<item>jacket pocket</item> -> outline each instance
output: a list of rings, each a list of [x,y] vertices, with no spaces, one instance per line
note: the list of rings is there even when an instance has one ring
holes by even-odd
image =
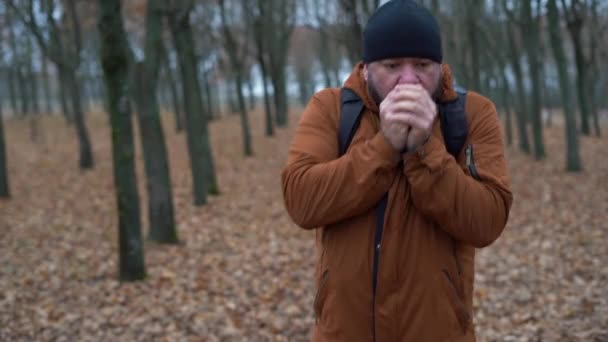
[[[451,306],[457,319],[463,334],[465,334],[471,322],[471,315],[468,310],[464,302],[464,291],[461,282],[457,281],[451,277],[449,272],[444,269],[443,272],[445,280],[445,291]]]
[[[327,292],[327,286],[328,270],[324,270],[319,280],[317,288],[317,292],[314,299],[313,305],[314,309],[315,323],[316,324],[320,321],[323,305]]]

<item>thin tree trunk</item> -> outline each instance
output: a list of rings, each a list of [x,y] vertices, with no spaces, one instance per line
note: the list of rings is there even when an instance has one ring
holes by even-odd
[[[531,153],[527,129],[527,106],[526,95],[521,67],[520,65],[519,52],[515,42],[515,39],[512,25],[508,25],[508,36],[510,45],[509,52],[511,65],[515,76],[518,100],[517,120],[519,141],[520,150],[527,154]]]
[[[508,146],[512,146],[513,140],[513,132],[512,124],[511,105],[510,106],[511,99],[511,92],[509,82],[506,73],[506,67],[504,63],[500,63],[499,65],[503,88],[503,101],[505,112],[505,120],[507,143]]]
[[[43,90],[45,102],[45,106],[47,114],[50,115],[53,113],[53,108],[50,84],[49,80],[48,63],[44,55],[41,59],[42,71],[42,80]]]
[[[173,74],[173,71],[170,65],[169,60],[168,51],[165,51],[163,58],[163,67],[169,88],[170,92],[174,115],[175,121],[175,128],[177,132],[183,131],[184,123],[184,114],[181,99],[178,94],[177,83]]]
[[[565,52],[562,43],[559,22],[559,15],[556,0],[549,0],[547,4],[550,39],[554,57],[558,72],[562,103],[564,110],[566,143],[566,170],[571,171],[578,171],[582,170],[582,164],[579,150],[580,150],[578,133],[574,107],[571,95],[572,94],[568,72],[568,64]]]
[[[329,44],[327,34],[324,28],[319,28],[319,36],[320,42],[319,40],[320,48],[318,49],[319,55],[319,61],[321,65],[323,75],[326,89],[333,86],[332,77],[329,64],[330,64],[330,58],[329,53],[330,55]]]
[[[79,164],[81,169],[92,169],[94,166],[94,161],[88,131],[85,122],[84,114],[81,103],[80,86],[77,79],[76,70],[73,68],[69,68],[66,72],[68,86],[70,90],[72,103],[72,108],[79,144],[80,157],[79,158]]]
[[[265,135],[269,137],[274,135],[274,126],[271,103],[268,86],[268,72],[266,63],[263,55],[263,51],[259,50],[263,48],[258,45],[258,51],[257,58],[261,73],[261,77],[263,88],[264,96],[265,118]]]
[[[214,101],[213,94],[211,88],[208,75],[209,71],[205,70],[204,70],[202,74],[202,79],[206,100],[207,120],[210,121],[214,119],[215,119],[216,114],[215,116]]]
[[[0,198],[10,198],[10,192],[8,178],[8,170],[6,153],[4,133],[4,127],[3,123],[4,121],[4,117],[2,107],[3,102],[0,97]]]
[[[7,72],[8,84],[9,90],[9,94],[11,106],[11,111],[13,116],[16,116],[19,111],[18,103],[18,99],[19,95],[17,92],[15,84],[15,76],[16,72],[13,68],[9,68]]]
[[[123,26],[120,7],[120,0],[99,0],[99,28],[101,44],[101,61],[104,72],[106,85],[108,93],[108,104],[112,133],[113,170],[119,223],[119,278],[123,281],[131,281],[144,279],[146,275],[143,244],[141,235],[140,208],[135,169],[135,151],[132,125],[128,94],[128,56],[126,36]]]
[[[273,85],[274,93],[275,111],[275,115],[276,123],[278,127],[286,127],[288,123],[287,106],[286,82],[285,79],[285,71],[283,67],[276,67],[273,73],[272,81]]]
[[[145,22],[146,32],[144,48],[145,59],[135,65],[135,77],[138,87],[134,87],[137,106],[137,116],[140,129],[141,140],[144,154],[144,163],[146,175],[146,183],[148,194],[148,215],[150,227],[148,237],[151,241],[166,244],[178,244],[178,237],[175,225],[173,197],[164,135],[156,92],[158,81],[162,48],[162,22],[159,8],[161,0],[150,0],[148,4]]]
[[[33,66],[34,61],[32,57],[33,55],[33,49],[31,40],[29,36],[27,38],[27,55],[26,59],[27,71],[27,78],[29,86],[29,95],[32,105],[31,107],[33,116],[37,116],[40,112],[40,103],[38,93],[38,81],[36,73]]]
[[[263,72],[262,80],[263,84],[264,97],[265,113],[265,135],[269,137],[274,136],[274,123],[272,109],[271,100],[268,87],[268,81],[265,76],[265,72]]]
[[[59,68],[58,72],[59,82],[59,86],[60,100],[63,114],[66,121],[71,126],[74,122],[74,115],[72,110],[68,103],[68,98],[70,97],[69,92],[69,88],[67,85],[67,81],[66,72],[63,68]]]
[[[201,93],[196,71],[196,60],[193,48],[194,42],[190,21],[190,11],[181,15],[170,15],[169,20],[181,71],[182,87],[184,95],[188,150],[191,164],[194,193],[194,205],[199,206],[207,203],[207,194],[218,194],[219,190],[216,178],[208,128],[205,118],[204,108],[201,97]]]
[[[481,3],[476,0],[471,0],[467,9],[465,10],[466,16],[467,35],[469,44],[470,44],[469,49],[471,61],[471,65],[469,69],[469,80],[472,80],[471,86],[475,91],[482,92],[481,69],[479,45],[479,41],[478,36],[479,32],[476,21],[479,17]]]
[[[250,130],[246,102],[243,93],[243,83],[245,71],[244,64],[243,66],[244,55],[243,51],[245,51],[247,47],[242,47],[238,45],[235,38],[229,28],[227,23],[225,5],[223,0],[220,3],[220,12],[222,27],[222,32],[225,38],[225,45],[229,59],[235,85],[235,91],[237,98],[241,123],[243,144],[243,151],[245,156],[249,156],[253,155]]]
[[[533,17],[532,10],[532,0],[525,0],[522,8],[522,12],[526,25],[526,32],[524,36],[524,42],[527,53],[532,92],[531,105],[531,113],[534,142],[534,155],[536,160],[540,160],[546,157],[546,154],[544,146],[541,113],[541,95],[540,91],[542,86],[540,76],[540,59],[538,53],[538,49],[540,44],[539,33],[540,28],[537,20]]]
[[[243,151],[245,156],[252,156],[253,152],[251,142],[251,137],[248,116],[246,103],[242,88],[242,76],[240,71],[236,71],[236,91],[239,105],[239,109],[241,125],[242,129],[243,145]]]
[[[29,100],[29,93],[26,80],[24,74],[23,66],[19,66],[17,69],[17,80],[19,89],[21,104],[20,113],[19,117],[23,118],[28,117],[31,112],[31,104]]]
[[[249,109],[252,110],[255,108],[256,100],[254,92],[253,82],[253,78],[251,70],[246,80],[247,88],[248,88],[249,102]]]
[[[572,3],[570,11],[569,11],[565,1],[562,0],[562,5],[566,14],[568,30],[573,44],[577,76],[576,81],[577,85],[576,89],[578,96],[577,98],[580,112],[582,134],[588,136],[591,134],[589,120],[589,110],[587,82],[587,62],[584,55],[583,48],[583,44],[581,35],[584,22],[581,13],[579,13],[578,2]]]
[[[8,44],[13,55],[12,58],[12,75],[14,75],[14,80],[17,84],[16,85],[18,91],[13,93],[17,94],[13,115],[16,117],[22,117],[29,112],[28,94],[23,77],[23,63],[21,53],[18,49],[11,15],[7,15],[8,37]]]

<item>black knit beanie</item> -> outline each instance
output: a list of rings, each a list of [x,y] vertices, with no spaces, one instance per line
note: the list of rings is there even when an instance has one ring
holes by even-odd
[[[411,0],[391,0],[378,8],[369,19],[364,31],[363,44],[363,62],[367,64],[381,59],[405,57],[412,57],[425,58],[442,63],[442,49],[439,25],[429,10]]]

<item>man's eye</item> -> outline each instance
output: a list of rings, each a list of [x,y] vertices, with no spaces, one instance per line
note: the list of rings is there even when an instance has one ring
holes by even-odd
[[[398,64],[396,63],[387,63],[386,62],[385,67],[389,69],[394,69],[398,67]]]
[[[426,62],[419,62],[415,65],[419,68],[422,69],[424,69],[429,66],[430,63]]]

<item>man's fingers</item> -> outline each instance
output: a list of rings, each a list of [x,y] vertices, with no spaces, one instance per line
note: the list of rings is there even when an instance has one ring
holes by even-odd
[[[400,113],[391,115],[386,118],[389,123],[396,124],[400,124],[410,126],[417,129],[424,130],[428,130],[430,126],[429,120],[420,117],[409,113]]]

